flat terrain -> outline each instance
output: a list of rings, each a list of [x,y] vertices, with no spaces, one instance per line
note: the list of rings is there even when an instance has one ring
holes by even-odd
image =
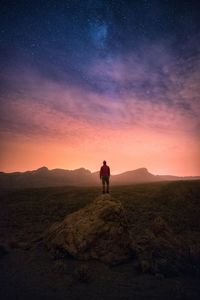
[[[200,295],[200,181],[180,181],[178,182],[168,182],[145,184],[140,184],[128,186],[112,186],[111,195],[122,202],[125,208],[128,222],[133,240],[136,239],[144,256],[144,262],[153,262],[153,257],[149,258],[153,251],[146,238],[153,221],[158,217],[165,221],[174,235],[179,237],[186,253],[185,259],[176,264],[176,260],[171,259],[171,252],[169,252],[169,261],[166,267],[157,271],[151,268],[140,268],[134,258],[124,264],[113,266],[108,266],[96,261],[78,261],[72,258],[52,258],[46,249],[41,236],[55,221],[62,221],[65,216],[83,207],[93,201],[101,192],[100,187],[55,187],[32,189],[1,191],[0,214],[0,299],[112,299],[199,299]]]

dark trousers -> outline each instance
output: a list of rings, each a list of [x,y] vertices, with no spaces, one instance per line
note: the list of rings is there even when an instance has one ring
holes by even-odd
[[[106,186],[106,192],[109,192],[109,176],[102,176],[101,179],[102,179],[102,183],[103,193],[105,193],[105,184]]]

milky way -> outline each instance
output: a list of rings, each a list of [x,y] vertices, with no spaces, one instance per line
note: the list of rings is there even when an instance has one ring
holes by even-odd
[[[1,140],[1,155],[0,168],[5,171],[26,170],[46,165],[51,168],[58,167],[74,169],[83,166],[95,171],[103,159],[109,160],[114,173],[143,166],[155,173],[168,173],[180,175],[198,175],[200,171],[200,123],[199,119],[200,111],[200,34],[199,1],[145,1],[21,1],[17,4],[6,0],[1,6],[1,53],[0,57],[1,71],[1,110],[0,114]]]

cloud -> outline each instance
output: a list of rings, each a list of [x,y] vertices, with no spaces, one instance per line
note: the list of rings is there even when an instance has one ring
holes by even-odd
[[[95,92],[82,86],[71,87],[49,80],[37,73],[27,71],[26,76],[14,76],[16,81],[11,92],[1,98],[1,140],[3,145],[2,156],[5,162],[5,166],[9,165],[9,170],[21,169],[19,161],[23,161],[23,168],[26,169],[27,163],[35,168],[45,164],[50,167],[59,167],[74,168],[84,166],[93,170],[97,169],[99,160],[103,155],[113,166],[112,170],[117,173],[123,170],[145,166],[153,172],[179,174],[198,174],[197,170],[199,158],[198,153],[199,145],[195,129],[198,123],[197,118],[193,117],[193,109],[199,108],[193,102],[194,95],[192,92],[189,110],[185,105],[189,102],[185,99],[191,89],[182,90],[183,101],[171,96],[170,101],[162,101],[157,98],[153,101],[150,96],[144,99],[141,95],[129,90],[123,91],[122,95],[117,99],[106,93],[104,94]],[[118,81],[122,81],[120,73],[115,62],[116,73],[108,72],[112,79],[116,76]],[[124,74],[128,66],[120,61],[120,70],[124,67]],[[137,76],[138,80],[143,77]],[[186,166],[181,163],[185,161]]]
[[[132,52],[125,55],[114,56],[110,55],[94,59],[85,69],[88,82],[80,78],[80,81],[72,84],[64,79],[64,73],[59,73],[63,80],[55,80],[50,77],[46,77],[44,73],[39,70],[26,68],[18,70],[11,70],[1,76],[4,81],[4,92],[0,100],[2,109],[0,115],[1,132],[5,134],[36,137],[67,140],[71,143],[76,143],[78,139],[88,139],[93,138],[98,140],[101,130],[109,131],[111,135],[119,131],[131,131],[139,128],[146,130],[153,130],[161,132],[167,136],[173,133],[183,134],[197,138],[200,128],[199,116],[200,112],[199,90],[200,68],[200,56],[196,54],[184,59],[176,56],[174,51],[170,51],[170,45],[145,43],[140,52]],[[74,76],[70,72],[67,77]]]
[[[195,134],[199,128],[199,116],[200,109],[198,93],[199,93],[199,67],[190,67],[191,61],[185,61],[187,72],[182,70],[182,61],[177,61],[176,64],[172,64],[173,59],[166,54],[162,47],[155,53],[161,55],[157,61],[153,60],[155,50],[149,50],[148,56],[140,58],[134,54],[124,58],[123,57],[97,60],[88,70],[88,76],[94,76],[90,84],[97,84],[105,91],[101,92],[88,88],[83,85],[69,85],[48,79],[38,72],[27,70],[21,74],[13,74],[11,80],[11,88],[2,98],[1,128],[11,132],[51,136],[82,136],[89,128],[101,126],[111,128],[122,128],[127,126],[149,128],[170,132],[171,130],[182,131]]]

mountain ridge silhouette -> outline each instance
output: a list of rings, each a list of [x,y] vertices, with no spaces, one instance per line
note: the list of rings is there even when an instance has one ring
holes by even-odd
[[[80,186],[84,185],[88,186],[100,184],[99,175],[99,171],[93,172],[89,170],[82,167],[74,170],[68,170],[57,168],[50,170],[44,166],[35,170],[22,172],[11,172],[13,173],[0,172],[0,188],[31,188],[57,186],[62,186],[69,185]],[[147,182],[165,181],[184,180],[191,180],[200,179],[200,176],[191,176],[183,177],[168,175],[155,175],[149,172],[146,167],[135,169],[111,176],[111,184],[116,185],[120,185]]]

